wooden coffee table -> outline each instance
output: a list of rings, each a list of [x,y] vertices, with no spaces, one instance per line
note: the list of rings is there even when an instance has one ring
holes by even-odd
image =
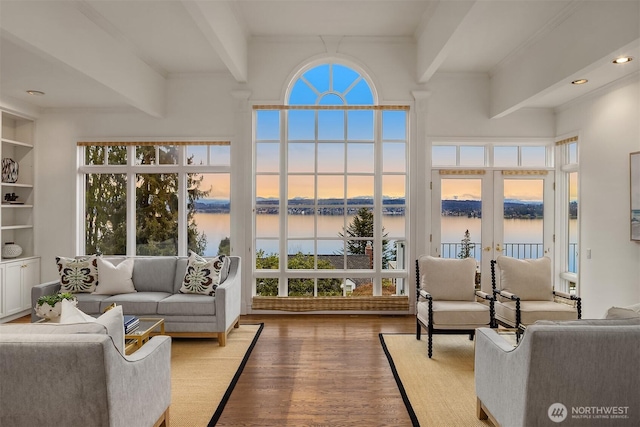
[[[129,334],[125,334],[125,354],[128,356],[140,348],[150,339],[152,333],[165,334],[164,318],[147,318],[139,317],[140,324],[137,330]]]

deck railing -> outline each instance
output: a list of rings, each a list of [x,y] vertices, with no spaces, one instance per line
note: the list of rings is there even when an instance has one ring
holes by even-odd
[[[505,243],[503,246],[503,253],[504,255],[520,259],[541,258],[544,254],[543,243]],[[441,243],[441,256],[444,258],[457,258],[462,249],[462,243]],[[577,243],[569,243],[568,266],[570,272],[576,272],[577,250]],[[474,242],[470,250],[470,255],[480,262],[482,244]]]

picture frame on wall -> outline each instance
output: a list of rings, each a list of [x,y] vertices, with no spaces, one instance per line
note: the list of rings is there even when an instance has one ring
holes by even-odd
[[[630,154],[630,195],[631,193],[630,202],[630,240],[640,242],[640,152],[634,152]]]

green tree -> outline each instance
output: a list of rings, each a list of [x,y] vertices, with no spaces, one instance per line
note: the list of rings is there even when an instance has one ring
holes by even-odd
[[[220,241],[218,248],[218,255],[225,255],[229,256],[230,254],[230,237],[226,237]]]
[[[314,293],[314,279],[308,278],[291,278],[288,283],[288,292],[289,296],[303,296],[312,297]],[[342,279],[319,278],[318,281],[318,296],[335,296],[342,295]],[[305,269],[310,270],[314,269],[314,256],[310,254],[305,254],[299,252],[294,255],[288,257],[288,269]],[[261,278],[257,280],[256,291],[257,295],[264,296],[278,296],[278,279],[272,278]],[[277,269],[279,265],[279,257],[275,254],[266,255],[263,250],[259,250],[256,254],[256,269]],[[328,260],[318,260],[318,269],[332,269],[334,268]]]
[[[463,259],[467,258],[472,257],[472,252],[475,248],[475,244],[471,243],[470,234],[469,230],[467,229],[464,234],[463,240],[462,238],[461,243],[461,248],[458,254],[458,258]]]
[[[372,211],[367,208],[363,207],[359,208],[351,223],[346,227],[347,247],[347,253],[356,255],[361,254],[365,254],[367,245],[374,246],[373,238],[374,232],[374,216]],[[383,239],[382,244],[383,251],[382,258],[383,269],[387,267],[390,260],[392,260],[392,255],[388,245],[390,241]],[[364,238],[369,237],[371,239],[353,240],[351,238]],[[339,233],[339,237],[345,237],[345,233]],[[385,233],[383,227],[383,238],[389,234]]]
[[[178,173],[149,173],[136,175],[136,255],[175,255],[179,252],[177,246],[178,226]],[[87,232],[86,249],[88,253],[95,252],[110,254],[126,254],[126,174],[87,174],[85,227]],[[197,174],[187,174],[188,199],[187,204],[187,236],[188,248],[202,255],[206,246],[206,236],[198,231],[194,218],[195,210],[195,201],[208,195],[209,191],[200,189],[203,177]],[[177,164],[178,155],[176,147],[161,147],[157,160],[155,147],[151,146],[136,147],[136,162],[141,165],[164,164]],[[127,151],[124,147],[87,147],[87,164],[103,164],[105,149],[109,149],[109,163],[120,165],[127,164],[126,155]],[[187,160],[189,165],[193,161],[192,157]]]

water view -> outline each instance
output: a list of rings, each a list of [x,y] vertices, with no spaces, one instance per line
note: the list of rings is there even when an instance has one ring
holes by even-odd
[[[230,213],[211,213],[197,212],[194,217],[199,229],[207,235],[207,246],[205,255],[210,256],[217,255],[219,242],[230,234]],[[470,233],[471,242],[480,242],[481,219],[450,216],[441,217],[441,242],[446,243],[459,244],[467,228]],[[505,235],[504,243],[542,243],[542,235],[543,223],[542,219],[504,219]],[[289,235],[298,238],[295,249],[305,253],[313,253],[313,243],[314,217],[307,215],[289,215]],[[345,225],[345,220],[343,216],[333,215],[324,215],[319,217],[317,235],[324,238],[336,237],[320,247],[320,253],[333,253],[339,243],[339,234]],[[278,241],[268,239],[277,237],[279,228],[279,216],[272,214],[258,214],[256,218],[259,231],[260,248],[267,253],[278,253]],[[405,215],[384,215],[383,220],[385,232],[389,234],[387,240],[392,241],[405,236]],[[571,220],[571,229],[576,230],[576,220]],[[347,226],[353,218],[347,216],[346,222]]]

